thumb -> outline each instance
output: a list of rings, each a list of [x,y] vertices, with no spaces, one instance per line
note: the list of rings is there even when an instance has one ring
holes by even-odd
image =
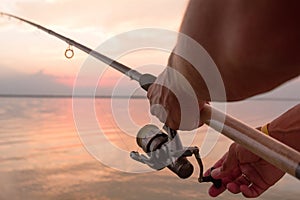
[[[211,176],[216,179],[220,179],[228,176],[233,173],[234,170],[238,165],[237,152],[236,154],[237,145],[238,144],[234,143],[230,146],[227,156],[224,161],[222,165],[219,167],[215,169],[211,172]]]

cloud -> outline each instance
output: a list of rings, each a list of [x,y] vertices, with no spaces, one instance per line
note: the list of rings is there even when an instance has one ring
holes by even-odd
[[[72,88],[66,85],[61,84],[55,80],[58,79],[54,76],[48,75],[41,71],[34,74],[24,74],[19,72],[17,73],[12,70],[3,70],[6,68],[2,67],[3,71],[1,71],[0,80],[0,94],[5,94],[12,95],[10,94],[26,95],[30,94],[31,95],[68,95],[72,94]]]
[[[47,74],[42,70],[35,73],[29,74],[22,73],[10,68],[5,67],[1,67],[0,80],[0,95],[64,95],[68,96],[72,95],[73,91],[75,77],[67,76],[55,76]],[[137,88],[139,88],[137,83],[132,83],[128,77],[122,77],[123,81],[119,83],[120,76],[108,76],[105,80],[98,83],[100,85],[95,85],[95,81],[91,83],[90,79],[99,78],[95,77],[82,77],[81,82],[79,82],[83,84],[76,85],[76,91],[75,95],[102,96],[109,96],[114,94],[116,96],[124,96],[129,95],[129,91],[133,91]],[[145,95],[145,93],[142,89],[138,89],[136,95]],[[118,87],[118,92],[114,93],[115,87]]]

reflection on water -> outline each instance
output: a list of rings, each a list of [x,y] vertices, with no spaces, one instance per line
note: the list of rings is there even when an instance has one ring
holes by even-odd
[[[0,199],[141,199],[209,199],[207,192],[208,185],[196,183],[197,169],[192,178],[181,180],[167,170],[140,174],[123,172],[107,167],[96,160],[86,151],[79,138],[74,124],[71,99],[15,98],[0,98]],[[105,130],[105,136],[118,148],[128,151],[137,149],[134,137],[139,127],[153,120],[148,114],[147,99],[136,99],[128,101],[123,99],[118,99],[113,102],[109,99],[96,99],[95,104],[96,115],[101,128]],[[265,123],[298,102],[263,102],[249,101],[228,106],[228,112],[254,126],[258,126]],[[299,198],[299,181],[288,175],[259,199],[288,199],[295,200]],[[217,144],[213,149],[204,159],[206,169],[222,155],[230,144],[229,140],[224,137],[220,137]],[[199,129],[193,144],[197,145],[201,144],[204,138],[205,127]],[[221,199],[240,199],[241,195],[232,195],[226,192]],[[123,161],[108,150],[106,155],[117,162]],[[89,136],[97,135],[97,130],[90,130],[88,125],[85,129],[89,131]],[[90,119],[82,115],[83,121],[88,123]],[[84,107],[86,99],[81,99],[84,111]],[[130,113],[130,121],[127,117],[126,112]],[[122,106],[125,101],[128,106]],[[94,141],[93,145],[98,146]],[[112,106],[114,110],[110,111]]]

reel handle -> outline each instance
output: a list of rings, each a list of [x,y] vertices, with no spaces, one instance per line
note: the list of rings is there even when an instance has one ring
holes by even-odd
[[[210,173],[208,176],[205,176],[201,178],[202,179],[198,181],[201,182],[212,182],[215,188],[219,189],[220,187],[221,189],[222,184],[222,180],[220,179],[214,179],[211,175]],[[216,168],[212,167],[211,167],[210,172]]]
[[[219,189],[220,187],[221,189],[222,184],[222,180],[220,179],[215,179],[210,175],[202,178],[202,182],[212,182],[215,188]]]

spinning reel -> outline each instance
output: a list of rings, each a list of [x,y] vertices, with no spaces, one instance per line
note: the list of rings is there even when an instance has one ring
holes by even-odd
[[[188,161],[187,157],[194,156],[198,164],[200,171],[198,179],[199,183],[206,182],[212,182],[216,188],[221,188],[222,182],[220,179],[216,180],[211,175],[203,177],[203,164],[200,156],[198,147],[183,147],[177,131],[173,130],[166,126],[161,130],[157,127],[153,125],[147,125],[142,128],[139,131],[136,138],[138,146],[142,148],[147,155],[141,154],[133,150],[130,154],[131,158],[137,161],[147,165],[151,168],[157,170],[161,170],[166,167],[176,174],[179,178],[185,179],[189,177],[193,174],[194,168],[192,164]]]

